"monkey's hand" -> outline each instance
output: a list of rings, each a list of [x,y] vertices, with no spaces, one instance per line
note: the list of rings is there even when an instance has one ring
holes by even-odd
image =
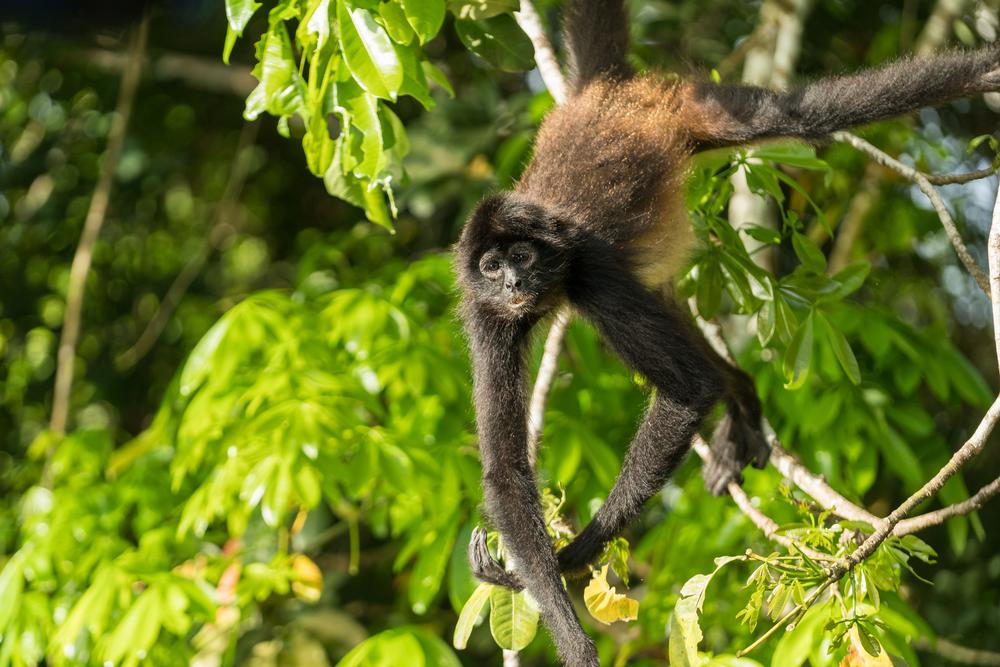
[[[525,587],[513,572],[508,571],[493,557],[488,548],[486,530],[477,526],[473,530],[468,547],[468,559],[473,576],[480,581],[504,587],[516,591],[520,591]]]
[[[770,448],[758,424],[754,425],[740,413],[727,412],[720,421],[713,434],[711,446],[712,460],[703,467],[703,478],[710,493],[717,496],[724,495],[730,482],[743,483],[742,470],[748,463],[759,469],[765,467],[770,454]]]

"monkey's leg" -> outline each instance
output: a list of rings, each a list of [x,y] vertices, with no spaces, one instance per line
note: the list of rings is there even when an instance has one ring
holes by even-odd
[[[580,572],[599,555],[607,541],[619,533],[641,510],[645,502],[659,491],[682,460],[699,425],[723,392],[723,378],[716,364],[704,353],[700,338],[685,319],[638,283],[623,266],[607,266],[607,260],[594,260],[596,265],[581,272],[586,275],[569,295],[579,310],[592,321],[609,344],[628,366],[643,375],[655,389],[655,395],[626,455],[621,471],[606,501],[581,533],[557,555],[563,572]]]

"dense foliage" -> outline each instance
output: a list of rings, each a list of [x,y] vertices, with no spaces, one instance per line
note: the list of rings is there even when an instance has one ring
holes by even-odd
[[[70,430],[64,437],[46,430],[70,265],[108,132],[119,76],[80,56],[94,46],[88,32],[46,36],[30,21],[5,26],[0,55],[0,470],[0,664],[477,664],[500,661],[498,645],[521,650],[522,664],[549,664],[554,655],[529,600],[475,584],[464,559],[481,501],[467,362],[447,249],[464,214],[483,191],[515,180],[529,151],[533,129],[552,102],[534,74],[498,74],[533,66],[508,2],[389,1],[231,2],[153,15],[150,59],[182,46],[214,63],[225,31],[225,57],[235,63],[253,61],[259,84],[245,101],[227,91],[199,92],[176,80],[146,79],[140,90],[87,289]],[[842,493],[883,513],[937,470],[973,426],[996,386],[986,300],[956,260],[932,212],[902,182],[885,177],[847,267],[829,270],[832,243],[867,161],[847,146],[773,146],[754,154],[709,153],[693,165],[686,200],[701,243],[678,289],[706,317],[720,317],[742,366],[752,374],[781,441]],[[837,665],[856,647],[919,665],[941,660],[913,648],[935,636],[998,651],[1000,572],[995,506],[912,538],[892,540],[789,629],[743,658],[732,657],[822,580],[814,555],[777,548],[727,499],[707,495],[692,457],[622,541],[615,542],[582,596],[592,616],[584,619],[608,664],[697,664],[699,650],[712,665]],[[631,376],[582,322],[571,329],[549,404],[539,464],[554,541],[564,540],[593,514],[610,487],[645,402],[642,378]],[[752,30],[760,6],[751,3],[640,2],[634,5],[638,64],[683,67],[685,59],[716,65]],[[898,53],[933,3],[895,7],[827,0],[808,22],[802,71],[819,73],[881,61]],[[989,142],[966,145],[997,122],[978,100],[869,129],[870,141],[932,172],[948,172],[990,165]],[[746,474],[747,493],[813,554],[842,554],[868,526],[833,521],[770,469]],[[172,281],[203,251],[208,258],[149,354],[126,365],[122,358],[156,314]],[[980,261],[995,178],[945,192],[972,250]],[[733,229],[727,218],[732,172],[746,167],[750,187],[773,200],[780,224]],[[953,503],[997,474],[995,447],[933,501]],[[219,204],[238,161],[249,172],[235,217],[223,220]],[[241,130],[240,109],[250,119],[267,112],[254,142]],[[765,245],[769,266],[744,248],[748,236]],[[396,230],[393,236],[329,193],[363,207],[367,218]],[[98,33],[126,34],[133,16]]]

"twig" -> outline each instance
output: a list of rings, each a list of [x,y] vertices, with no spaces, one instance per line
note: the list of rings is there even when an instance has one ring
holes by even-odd
[[[850,569],[869,557],[892,532],[896,525],[903,519],[918,505],[938,492],[949,478],[959,471],[968,461],[981,451],[1000,417],[1000,396],[998,396],[980,422],[972,436],[952,456],[948,463],[932,478],[888,515],[870,536],[833,571],[832,575],[836,575],[840,569]]]
[[[982,488],[975,494],[964,501],[950,505],[940,509],[902,520],[894,528],[892,534],[897,537],[922,531],[929,527],[940,524],[953,517],[965,515],[978,510],[984,506],[986,502],[1000,494],[1000,476]]]
[[[930,182],[935,185],[962,184],[989,177],[995,174],[998,170],[994,165],[986,168],[970,172],[956,174],[942,175],[934,175],[921,172],[924,177]]]
[[[1000,364],[1000,182],[998,182],[998,189],[987,243],[988,263],[990,274],[989,288],[992,294],[992,313],[994,328],[995,347],[998,361]]]
[[[783,546],[790,551],[801,550],[814,560],[827,561],[831,560],[830,556],[799,544],[779,532],[780,526],[772,519],[754,506],[750,498],[740,485],[733,481],[727,485],[727,490],[737,506],[751,522],[763,532],[766,538]],[[698,456],[707,464],[712,458],[711,448],[704,439],[696,435],[692,443],[692,447]]]
[[[64,434],[66,430],[77,345],[81,327],[82,309],[87,278],[92,262],[93,249],[106,217],[111,192],[141,72],[150,19],[148,10],[136,30],[129,51],[129,62],[123,73],[119,94],[108,137],[108,141],[93,196],[91,200],[80,239],[70,269],[66,306],[58,352],[52,411],[49,427],[56,434]]]
[[[547,88],[557,104],[562,104],[568,96],[568,88],[557,58],[547,36],[539,15],[531,0],[520,0],[520,10],[514,14],[517,23],[529,38],[533,46],[535,61],[542,79]]]
[[[168,53],[159,54],[143,67],[143,73],[159,80],[178,80],[192,87],[219,93],[225,93],[245,97],[254,89],[258,82],[252,75],[249,67],[245,65],[226,65],[217,60],[180,53]],[[71,55],[75,58],[81,57],[87,62],[101,69],[109,71],[123,71],[131,63],[127,54],[103,49],[87,49],[82,54],[75,52]]]
[[[558,310],[547,335],[530,402],[528,424],[528,455],[530,463],[534,468],[536,460],[539,440],[543,429],[545,408],[547,400],[558,366],[558,359],[567,327],[571,318],[571,312],[569,308],[564,306]]]
[[[845,519],[863,521],[877,526],[881,519],[848,500],[833,488],[820,476],[813,473],[800,463],[782,446],[769,422],[764,418],[762,422],[765,436],[771,449],[770,462],[783,476],[809,495],[826,509]],[[716,352],[731,365],[737,365],[722,335],[720,326],[712,321],[697,317],[696,321],[706,339]],[[691,299],[689,304],[696,313],[697,309],[695,300]]]
[[[201,271],[213,251],[235,231],[232,220],[249,168],[247,149],[254,143],[259,123],[248,123],[243,127],[225,188],[216,208],[216,221],[197,251],[179,273],[163,297],[158,308],[134,344],[115,359],[115,365],[120,370],[131,368],[150,351],[162,332],[187,290]]]
[[[914,647],[923,651],[933,652],[951,661],[971,665],[1000,666],[1000,653],[991,651],[973,649],[959,645],[942,638],[927,639],[923,638],[916,638],[913,642]]]
[[[800,604],[796,606],[773,624],[768,630],[746,647],[735,654],[738,658],[746,655],[762,644],[779,630],[795,620],[812,606],[823,592],[834,582],[828,579],[821,584],[810,596]]]
[[[866,141],[848,132],[839,131],[832,134],[833,139],[846,143],[866,154],[876,162],[895,171],[915,183],[922,192],[927,196],[936,212],[960,260],[986,294],[990,295],[990,286],[987,278],[970,254],[942,198],[930,180],[921,172],[898,161]]]

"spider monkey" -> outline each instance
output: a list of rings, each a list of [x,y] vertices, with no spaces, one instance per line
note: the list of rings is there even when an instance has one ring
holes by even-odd
[[[1000,89],[1000,49],[996,46],[920,59],[907,59],[852,75],[828,78],[784,92],[752,87],[636,74],[627,63],[628,33],[623,0],[569,0],[564,21],[572,96],[546,117],[537,134],[533,158],[513,190],[487,196],[470,215],[457,246],[456,270],[463,293],[461,310],[470,343],[486,512],[501,534],[515,570],[509,573],[489,555],[483,530],[476,530],[468,548],[473,572],[481,580],[515,589],[526,587],[538,603],[563,663],[574,666],[598,666],[597,650],[576,617],[559,573],[580,573],[661,488],[689,449],[690,441],[712,407],[721,400],[727,410],[712,435],[713,463],[702,472],[710,492],[721,494],[747,464],[764,467],[770,451],[761,431],[761,407],[750,377],[719,359],[665,292],[694,239],[681,206],[687,160],[698,151],[777,137],[821,140],[836,130],[886,118],[965,95]],[[546,531],[527,450],[525,354],[532,328],[547,314],[566,301],[594,325],[611,349],[655,390],[608,498],[584,530],[556,555]]]

